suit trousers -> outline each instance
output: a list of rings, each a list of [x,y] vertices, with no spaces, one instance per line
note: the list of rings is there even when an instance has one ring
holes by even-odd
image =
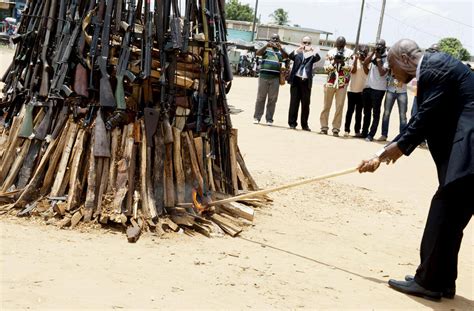
[[[332,125],[332,131],[336,133],[340,131],[342,120],[343,110],[347,88],[347,85],[343,88],[336,88],[324,86],[324,106],[320,116],[320,122],[322,130],[328,130],[328,122],[330,110],[332,105],[333,99],[335,96],[335,101],[336,109],[333,120]]]
[[[353,115],[355,110],[355,122],[354,129],[356,134],[360,134],[362,116],[363,104],[363,99],[362,92],[357,92],[359,93],[347,91],[348,106],[346,114],[344,130],[348,133],[350,133],[350,127]]]
[[[471,192],[474,188],[474,175],[470,175],[451,183],[444,187],[438,189],[432,199],[429,213],[425,227],[421,244],[420,253],[421,262],[417,269],[415,277],[416,282],[425,288],[434,291],[442,291],[448,288],[455,288],[455,281],[457,277],[457,271],[458,255],[463,235],[463,231],[469,222],[474,212],[474,197]]]
[[[371,136],[373,139],[377,131],[378,125],[380,120],[381,106],[385,91],[381,90],[377,90],[369,88],[365,88],[363,92],[363,100],[364,106],[363,113],[364,111],[362,134],[364,136]],[[370,121],[372,116],[372,122]],[[370,131],[368,130],[370,126]]]
[[[266,110],[266,115],[265,117],[267,122],[273,122],[273,118],[278,97],[280,84],[279,83],[279,75],[275,78],[264,78],[260,77],[258,82],[258,86],[257,97],[255,106],[254,119],[260,120],[264,112],[265,108],[265,102],[267,101]],[[268,102],[267,100],[268,96]]]
[[[299,124],[297,122],[299,107],[301,102],[301,115],[300,119],[302,128],[308,128],[308,119],[310,111],[311,87],[310,80],[308,79],[303,80],[299,77],[295,76],[290,89],[290,104],[288,118],[288,123],[290,127],[295,127]]]

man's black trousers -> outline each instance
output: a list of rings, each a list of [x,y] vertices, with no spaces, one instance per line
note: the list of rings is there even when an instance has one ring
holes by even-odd
[[[300,102],[301,102],[301,128],[308,128],[308,120],[310,109],[311,85],[309,79],[302,80],[301,78],[295,76],[290,89],[290,103],[288,119],[288,123],[290,127],[295,127],[298,125],[297,121]]]
[[[425,228],[421,244],[420,253],[421,262],[416,272],[415,281],[426,289],[437,291],[443,291],[446,289],[454,289],[457,276],[457,271],[458,255],[463,235],[463,231],[469,222],[474,212],[474,196],[472,192],[474,189],[474,175],[469,175],[439,189],[432,198],[430,209]]]
[[[385,92],[386,91],[372,89],[370,88],[365,88],[363,91],[363,96],[364,112],[362,134],[364,136],[369,136],[374,139],[378,126],[380,120],[381,106]],[[371,120],[371,113],[372,115],[372,123]]]
[[[360,133],[361,126],[362,112],[364,106],[363,101],[363,97],[362,92],[357,93],[348,91],[350,92],[347,92],[348,104],[345,121],[345,127],[344,125],[345,132],[350,133],[350,127],[354,110],[355,112],[355,122],[354,129],[356,134]]]

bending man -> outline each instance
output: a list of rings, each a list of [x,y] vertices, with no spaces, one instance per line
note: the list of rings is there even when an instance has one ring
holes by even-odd
[[[388,61],[395,77],[400,81],[406,83],[416,77],[418,82],[418,111],[410,120],[404,131],[399,135],[373,159],[363,161],[359,168],[359,172],[374,172],[382,162],[394,162],[403,155],[410,155],[416,147],[426,139],[437,168],[439,187],[432,199],[429,213],[425,227],[420,250],[420,263],[414,276],[407,275],[404,281],[389,280],[389,285],[398,291],[427,298],[438,299],[442,297],[453,298],[455,294],[455,283],[457,276],[457,260],[464,229],[470,220],[474,211],[474,149],[474,73],[459,61],[446,54],[437,52],[427,52],[423,54],[415,42],[407,39],[403,39],[394,44],[388,55]]]

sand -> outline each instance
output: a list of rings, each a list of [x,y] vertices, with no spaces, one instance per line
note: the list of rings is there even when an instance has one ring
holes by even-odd
[[[376,173],[363,175],[356,173],[272,194],[274,205],[256,210],[256,220],[237,238],[207,238],[200,235],[167,234],[161,238],[147,233],[135,244],[127,243],[124,234],[117,231],[80,227],[75,230],[61,230],[44,224],[40,219],[0,216],[0,306],[1,310],[20,309],[166,309],[229,310],[252,309],[261,310],[284,309],[473,309],[473,224],[467,226],[459,257],[459,274],[456,299],[434,302],[401,294],[389,288],[387,282],[389,278],[401,278],[414,272],[419,260],[419,246],[431,197],[437,186],[435,167],[427,150],[418,148],[410,157],[403,157],[394,165],[381,167]],[[244,112],[233,116],[233,124],[239,131],[239,144],[248,166],[260,187],[264,188],[357,166],[361,159],[369,157],[383,145],[352,138],[339,138],[317,134],[323,97],[321,78],[313,86],[310,125],[314,132],[288,129],[286,123],[289,101],[289,85],[281,88],[273,127],[251,124],[257,85],[256,78],[236,78],[228,102]],[[3,72],[12,56],[12,50],[0,49],[0,67]],[[394,109],[389,137],[395,136],[398,125],[398,112]]]

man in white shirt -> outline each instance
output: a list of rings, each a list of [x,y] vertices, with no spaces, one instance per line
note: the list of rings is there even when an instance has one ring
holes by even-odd
[[[363,63],[368,53],[368,46],[360,46],[358,53],[354,54],[353,58],[354,60],[351,72],[351,78],[347,94],[348,104],[345,121],[345,132],[344,136],[348,137],[350,133],[350,128],[352,117],[355,110],[355,123],[354,127],[355,133],[355,137],[360,137],[363,135],[360,133],[363,107],[363,90],[366,84],[368,71],[363,65]]]
[[[386,46],[385,40],[381,39],[376,44],[375,48],[366,58],[363,64],[366,69],[369,70],[366,87],[363,92],[364,102],[364,115],[362,132],[362,136],[366,138],[366,141],[372,141],[377,131],[378,125],[380,120],[381,104],[387,88],[387,82],[386,77],[388,70],[384,65],[387,61]],[[373,116],[372,121],[371,120],[371,115]]]

